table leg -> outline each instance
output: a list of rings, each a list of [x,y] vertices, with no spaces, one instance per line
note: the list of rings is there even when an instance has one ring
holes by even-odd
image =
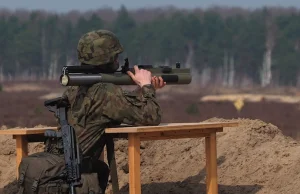
[[[18,178],[18,174],[19,176],[18,169],[18,168],[21,162],[22,158],[27,156],[28,154],[28,144],[26,136],[22,135],[17,135],[15,136],[16,142],[16,159],[17,175],[17,180]]]
[[[132,194],[141,194],[141,189],[140,170],[140,137],[137,135],[139,134],[129,134],[128,137],[129,145],[128,145],[129,165],[129,193]]]
[[[205,141],[206,145],[206,161],[207,179],[206,183],[207,185],[207,193],[210,194],[216,194],[218,193],[217,174],[217,150],[216,137],[216,133],[212,133],[208,138],[207,136]]]
[[[211,168],[210,164],[211,158],[210,153],[211,155],[210,150],[210,137],[206,137],[205,139],[205,143],[206,159],[206,188],[207,194],[209,193],[209,187],[211,180],[211,173],[210,168]]]

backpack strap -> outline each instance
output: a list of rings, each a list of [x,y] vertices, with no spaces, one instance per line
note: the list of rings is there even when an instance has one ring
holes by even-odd
[[[18,179],[19,189],[18,194],[23,194],[24,192],[24,183],[26,172],[28,167],[28,163],[25,167],[25,168],[18,169],[20,170],[19,181]]]
[[[44,170],[42,170],[38,178],[34,180],[31,188],[34,193],[38,192],[37,191],[38,185],[39,187],[39,182],[41,177],[44,173]]]
[[[20,173],[18,182],[20,186],[22,186],[24,182],[25,177],[28,166],[28,163],[25,168],[20,169]]]
[[[109,134],[105,134],[106,138],[107,154],[107,158],[109,166],[111,170],[110,172],[112,181],[112,184],[113,194],[118,194],[119,192],[119,186],[117,170],[116,162],[115,158],[114,145],[113,137]]]

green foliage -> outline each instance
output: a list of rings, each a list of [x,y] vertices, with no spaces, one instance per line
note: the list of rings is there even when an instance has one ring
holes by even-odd
[[[192,103],[188,105],[186,109],[186,113],[188,113],[190,115],[198,115],[199,114],[199,110],[197,104],[196,103]]]
[[[0,92],[3,91],[3,87],[1,83],[0,86]]]
[[[42,114],[42,109],[40,107],[36,107],[34,110],[34,112],[37,116],[38,115]]]
[[[113,22],[106,22],[94,12],[88,17],[81,16],[75,21],[68,20],[59,15],[52,14],[46,15],[32,11],[28,20],[20,19],[13,15],[8,17],[0,17],[0,62],[4,75],[17,76],[23,73],[33,74],[40,76],[49,74],[49,67],[57,64],[53,70],[59,73],[62,67],[68,63],[76,64],[77,54],[76,48],[79,38],[88,31],[105,28],[113,31],[119,38],[125,49],[120,61],[125,57],[129,57],[131,64],[148,64],[155,65],[167,62],[171,65],[178,61],[184,64],[192,49],[194,54],[193,63],[200,73],[202,69],[209,67],[215,70],[224,66],[224,60],[225,56],[233,58],[237,77],[246,75],[259,83],[259,76],[266,48],[267,33],[266,20],[271,17],[267,9],[253,11],[246,15],[232,15],[224,18],[216,11],[206,11],[202,14],[177,12],[166,16],[162,15],[155,19],[142,22],[137,22],[124,6],[122,6]],[[295,84],[298,78],[300,49],[300,14],[291,14],[272,16],[272,20],[275,25],[274,35],[275,45],[272,53],[273,71],[277,73],[280,84]]]

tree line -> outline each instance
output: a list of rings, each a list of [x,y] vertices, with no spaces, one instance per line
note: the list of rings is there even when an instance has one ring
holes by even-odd
[[[224,8],[210,9],[202,11],[176,10],[169,11],[153,10],[151,15],[149,10],[140,11],[138,15],[128,10],[123,6],[110,17],[98,11],[90,12],[89,15],[76,12],[76,17],[67,17],[63,14],[49,13],[42,11],[24,11],[18,14],[3,10],[0,13],[0,76],[1,80],[18,79],[58,79],[63,65],[78,65],[76,49],[79,38],[88,31],[99,29],[107,29],[113,31],[119,38],[125,49],[120,60],[128,57],[131,64],[155,65],[174,65],[178,61],[184,66],[191,68],[195,77],[195,81],[201,85],[216,84],[232,87],[252,84],[264,86],[275,85],[283,85],[296,86],[300,85],[300,14],[299,10],[288,11],[282,8],[263,8],[256,10],[242,10],[229,11]]]

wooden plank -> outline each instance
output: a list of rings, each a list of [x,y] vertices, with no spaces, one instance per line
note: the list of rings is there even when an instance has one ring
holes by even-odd
[[[43,134],[46,130],[51,129],[59,129],[56,127],[45,127],[41,128],[23,128],[19,129],[19,128],[12,129],[0,130],[0,135],[21,135],[38,134]]]
[[[199,129],[191,130],[177,131],[173,131],[155,132],[139,133],[140,139],[141,141],[156,140],[175,139],[190,138],[194,138],[205,137],[209,136],[209,133],[214,132],[221,132],[224,130],[221,128],[217,128],[213,130],[211,129]],[[113,138],[123,138],[127,139],[128,138],[128,134],[126,133],[116,133],[112,134]]]
[[[18,172],[18,168],[21,162],[22,158],[27,156],[28,154],[28,143],[26,137],[26,136],[17,135],[16,138],[16,159],[17,175],[17,179],[19,174]]]
[[[141,189],[140,170],[140,139],[138,135],[139,134],[129,134],[128,137],[128,147],[129,167],[129,193],[132,194],[141,194]]]
[[[193,134],[179,135],[181,136],[177,135],[171,136],[173,135],[165,136],[159,136],[141,137],[140,139],[141,141],[158,140],[176,139],[193,138],[197,138],[206,137],[210,135],[208,134],[202,133],[200,134]]]
[[[181,130],[204,129],[210,129],[228,127],[234,127],[238,126],[238,122],[215,122],[207,123],[202,122],[198,123],[173,123],[161,124],[157,126],[138,126],[132,127],[134,126],[126,127],[108,128],[104,131],[107,133],[135,133],[152,132],[171,131],[177,130]]]
[[[192,129],[194,130],[175,131],[154,132],[142,133],[139,134],[141,141],[154,140],[177,139],[188,138],[196,138],[209,136],[209,132],[210,134],[212,129]],[[212,131],[216,132],[221,132],[224,130],[221,128],[217,128]]]
[[[209,194],[218,194],[218,190],[217,175],[217,151],[216,134],[214,133],[213,132],[210,136],[209,140],[210,152],[210,177],[209,190]]]

